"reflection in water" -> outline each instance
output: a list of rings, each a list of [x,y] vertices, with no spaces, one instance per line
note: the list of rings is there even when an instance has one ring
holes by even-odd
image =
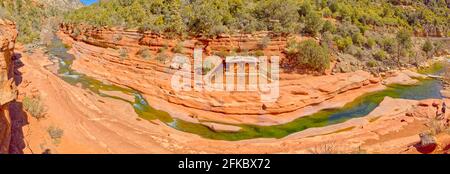
[[[394,85],[385,90],[366,94],[347,104],[343,108],[330,109],[326,109],[305,117],[299,118],[285,124],[270,126],[242,125],[233,125],[242,127],[241,131],[232,133],[222,132],[216,132],[201,124],[189,122],[172,117],[166,112],[152,108],[139,92],[132,89],[126,88],[104,83],[86,75],[77,72],[71,69],[71,65],[74,59],[73,55],[67,53],[67,49],[63,43],[56,37],[52,44],[48,47],[51,58],[60,63],[57,75],[67,82],[73,85],[81,84],[82,88],[87,89],[99,95],[125,101],[132,105],[136,113],[142,118],[148,120],[153,120],[157,119],[165,123],[165,124],[178,130],[187,132],[199,135],[205,138],[225,140],[239,140],[255,138],[281,138],[290,134],[304,130],[313,127],[320,127],[343,122],[349,119],[364,116],[368,114],[378,106],[385,96],[389,96],[394,98],[417,99],[415,100],[430,98],[442,98],[440,92],[442,85],[440,81],[436,80],[422,80],[419,85],[413,86],[408,86]],[[115,96],[105,94],[100,91],[119,91],[125,94],[134,96],[135,100],[131,101]]]

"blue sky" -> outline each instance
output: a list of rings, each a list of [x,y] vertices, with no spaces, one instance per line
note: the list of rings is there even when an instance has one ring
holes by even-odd
[[[87,5],[91,5],[93,3],[97,2],[97,0],[80,0],[83,4]]]

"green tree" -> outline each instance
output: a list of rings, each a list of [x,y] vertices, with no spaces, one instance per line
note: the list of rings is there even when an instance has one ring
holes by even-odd
[[[378,60],[381,61],[385,61],[387,57],[387,53],[383,50],[378,50],[380,51],[375,51],[377,52],[373,53],[373,57]]]
[[[344,51],[349,47],[354,44],[353,43],[353,42],[351,37],[336,37],[335,40],[335,42],[339,50]]]
[[[316,36],[317,34],[322,28],[323,21],[321,15],[318,14],[314,12],[309,12],[304,18],[305,27],[304,28],[304,32],[309,34],[313,36]]]
[[[376,40],[370,37],[369,37],[366,42],[366,47],[369,48],[373,48],[376,44]]]
[[[361,33],[357,32],[359,33],[354,33],[352,36],[352,41],[355,45],[360,46],[361,46],[366,43],[364,42],[366,41],[364,36]]]
[[[336,32],[336,28],[330,21],[326,20],[323,25],[321,32],[322,34],[326,32],[334,33]]]
[[[427,58],[431,56],[429,55],[430,53],[433,49],[433,45],[430,40],[426,40],[422,47],[422,51],[426,52]]]
[[[327,7],[323,9],[322,12],[323,17],[327,17],[328,18],[332,16],[332,11]]]
[[[412,44],[411,36],[411,32],[407,30],[403,29],[397,32],[396,39],[398,44],[397,45],[397,62],[400,67],[400,59],[402,52],[411,48]]]
[[[300,43],[296,43],[292,45],[297,48],[294,50],[296,51],[292,50],[290,52],[289,57],[295,59],[297,66],[302,67],[307,67],[317,71],[322,72],[328,68],[330,64],[330,60],[327,48],[325,47],[320,46],[316,41],[310,39]]]
[[[384,50],[389,53],[392,54],[395,52],[396,42],[397,41],[393,38],[388,37],[384,37],[379,40],[379,44],[383,49]]]

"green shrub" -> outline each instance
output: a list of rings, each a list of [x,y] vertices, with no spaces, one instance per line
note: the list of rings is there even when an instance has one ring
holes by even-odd
[[[368,38],[366,43],[366,47],[369,48],[373,48],[376,44],[376,40],[372,38]]]
[[[64,133],[64,129],[63,131],[61,128],[53,126],[49,126],[51,127],[48,127],[47,132],[55,144],[58,144]]]
[[[367,62],[367,66],[371,67],[375,67],[379,65],[378,64],[376,61],[372,60],[371,60]]]
[[[327,7],[325,7],[322,11],[323,18],[324,17],[331,17],[332,15],[332,11]]]
[[[258,57],[263,56],[264,56],[264,52],[262,50],[259,50],[255,51],[254,55]]]
[[[329,6],[330,10],[334,13],[338,11],[339,9],[339,3],[336,1],[331,1]]]
[[[335,40],[335,42],[339,50],[344,51],[349,47],[354,44],[353,43],[353,42],[351,37],[343,37],[345,38],[340,37],[336,37]]]
[[[156,57],[156,60],[161,63],[165,63],[168,58],[168,56],[166,52],[164,51],[159,53],[158,53]]]
[[[224,58],[230,55],[225,49],[221,49],[221,50],[214,53],[214,55],[216,55],[222,58]]]
[[[311,13],[312,11],[313,13],[313,8],[310,2],[306,1],[303,1],[302,5],[301,3],[298,11],[298,12],[301,16],[305,16]]]
[[[412,33],[410,31],[403,29],[399,30],[396,36],[397,42],[401,47],[401,48],[406,49],[410,48],[412,45],[412,41],[411,36],[412,38]]]
[[[298,51],[298,44],[299,44],[296,40],[291,38],[291,40],[290,38],[287,42],[286,50],[285,48],[287,54],[289,55],[293,55],[297,53]]]
[[[202,69],[202,75],[205,75],[209,73],[212,69],[210,66],[203,66]]]
[[[330,21],[325,21],[323,25],[322,30],[321,29],[322,33],[328,32],[333,33],[337,32],[336,31],[336,27],[335,29],[334,23],[333,25]]]
[[[121,60],[128,58],[128,50],[125,48],[119,48],[119,53],[120,59],[123,59]]]
[[[359,46],[363,46],[361,45],[365,44],[365,38],[362,34],[358,32],[359,33],[354,33],[352,36],[352,41],[355,45]]]
[[[12,16],[11,15],[5,8],[1,7],[0,8],[0,18],[3,19],[13,20]]]
[[[402,29],[397,33],[396,38],[398,46],[398,50],[396,51],[400,52],[397,54],[397,62],[400,67],[400,57],[403,55],[407,54],[408,50],[412,47],[412,40],[411,38],[412,34],[410,31],[403,29]]]
[[[26,96],[25,97],[22,102],[24,110],[27,111],[33,117],[39,120],[43,118],[45,118],[45,108],[42,102],[40,97],[33,98]]]
[[[391,54],[395,52],[396,46],[396,42],[393,38],[387,37],[385,37],[385,38],[381,40],[381,44],[380,44],[385,51],[391,53]]]
[[[169,46],[170,45],[166,42],[165,41],[160,49],[164,50],[168,50]]]
[[[178,42],[172,50],[174,53],[182,53],[183,52],[184,44],[181,40],[180,42]]]
[[[290,59],[294,59],[297,65],[298,66],[303,67],[307,67],[317,71],[322,72],[329,67],[330,63],[330,60],[329,55],[327,49],[321,46],[313,40],[307,40],[291,46],[295,46],[297,47],[296,51],[293,51],[289,52],[288,56]]]
[[[355,47],[351,54],[356,57],[360,59],[363,58],[364,54],[363,52],[364,52],[361,47],[352,46]]]
[[[329,32],[324,32],[322,35],[321,45],[323,45],[329,48],[333,48],[334,43],[333,38],[334,40],[334,35]]]
[[[268,36],[263,37],[260,41],[259,41],[257,45],[258,49],[262,50],[266,48],[270,42],[271,40],[272,39]]]
[[[424,44],[422,46],[422,51],[423,51],[428,55],[433,49],[433,45],[430,40],[426,40]]]
[[[142,58],[147,60],[151,59],[151,53],[149,49],[147,48],[140,48],[138,52],[138,55]]]
[[[305,17],[304,21],[305,25],[303,30],[304,32],[309,34],[313,36],[317,36],[315,35],[322,29],[323,21],[321,18],[321,16],[314,12],[309,12]]]
[[[381,50],[378,51],[374,53],[373,52],[373,56],[376,60],[383,61],[387,59],[387,53],[385,51]]]
[[[117,42],[122,40],[122,36],[120,34],[117,34],[113,35],[113,41],[116,42]]]

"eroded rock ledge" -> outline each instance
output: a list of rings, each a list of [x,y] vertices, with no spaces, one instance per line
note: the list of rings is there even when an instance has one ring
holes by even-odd
[[[14,47],[15,41],[17,34],[15,23],[7,20],[0,19],[0,153],[8,153],[9,146],[11,135],[11,121],[9,107],[9,102],[13,101],[16,96],[15,84],[13,82],[13,76],[12,59],[14,52]]]

